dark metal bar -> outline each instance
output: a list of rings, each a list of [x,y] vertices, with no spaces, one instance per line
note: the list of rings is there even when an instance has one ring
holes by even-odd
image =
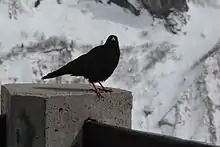
[[[6,147],[6,140],[7,142],[6,137],[6,114],[1,114],[0,117],[0,147]]]
[[[83,147],[162,147],[166,146],[173,147],[214,147],[214,146],[207,144],[194,141],[180,139],[175,137],[170,137],[162,135],[152,133],[148,133],[119,127],[117,127],[101,123],[94,121],[86,120],[83,127]]]

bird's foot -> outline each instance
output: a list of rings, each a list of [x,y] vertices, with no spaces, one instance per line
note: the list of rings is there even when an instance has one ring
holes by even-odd
[[[98,91],[93,89],[89,89],[89,91],[95,92],[99,98],[105,98],[100,94],[102,93]]]
[[[100,90],[98,91],[107,92],[105,93],[110,92],[110,93],[113,92],[113,90],[109,88],[110,89],[104,88],[105,89],[101,88],[97,88]]]
[[[99,93],[104,93],[104,91],[102,89],[98,88],[97,87],[97,91],[94,89],[90,89],[88,90],[96,93],[98,92]]]
[[[99,98],[104,98],[101,94],[100,92],[96,91],[95,92]]]

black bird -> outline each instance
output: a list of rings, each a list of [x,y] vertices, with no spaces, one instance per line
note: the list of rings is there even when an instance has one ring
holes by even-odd
[[[110,35],[106,41],[105,44],[92,48],[88,53],[82,55],[70,62],[55,71],[52,72],[41,78],[43,79],[47,79],[69,74],[71,76],[82,76],[87,79],[93,85],[94,89],[92,89],[99,97],[103,97],[100,93],[101,91],[108,92],[112,92],[112,90],[110,89],[106,89],[101,83],[101,82],[106,80],[111,76],[118,64],[120,56],[120,52],[119,43],[117,36],[113,35]],[[100,88],[97,89],[95,85],[93,84],[97,82],[101,85],[102,89]]]

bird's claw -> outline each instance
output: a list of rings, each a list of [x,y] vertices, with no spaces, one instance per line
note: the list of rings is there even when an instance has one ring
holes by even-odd
[[[104,97],[100,94],[102,93],[93,89],[89,89],[89,91],[95,92],[99,98],[103,98]]]
[[[105,93],[110,92],[110,93],[114,91],[112,89],[102,88],[97,88],[95,89],[89,89],[89,91],[95,92],[99,98],[103,98],[104,97],[100,94],[105,92],[107,92]]]
[[[102,93],[96,92],[97,96],[100,98],[105,98],[100,94]]]

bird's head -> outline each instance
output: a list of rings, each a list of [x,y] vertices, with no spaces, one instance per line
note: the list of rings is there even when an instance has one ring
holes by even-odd
[[[106,39],[105,45],[118,45],[119,44],[117,36],[113,35],[110,35],[107,40]]]

